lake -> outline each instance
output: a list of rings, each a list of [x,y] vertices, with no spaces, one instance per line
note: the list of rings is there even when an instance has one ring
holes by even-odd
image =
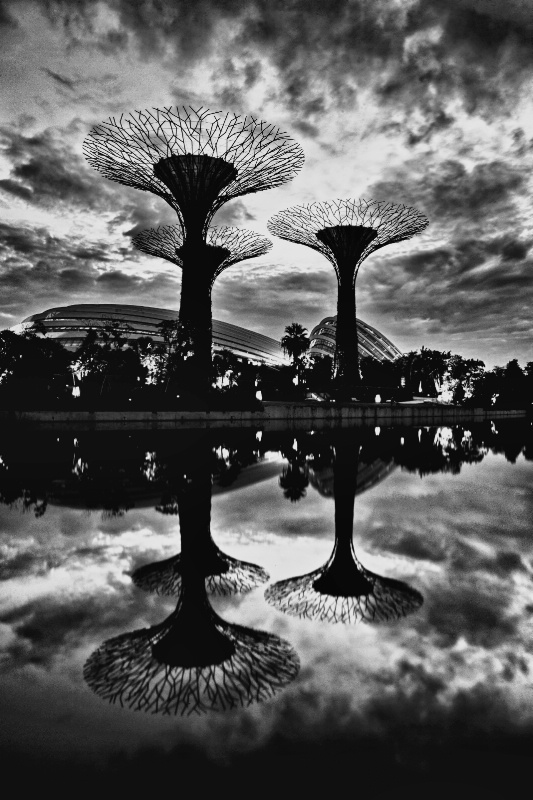
[[[0,746],[5,780],[13,773],[19,789],[53,784],[56,789],[119,787],[141,793],[171,787],[190,795],[190,781],[201,791],[216,791],[225,781],[230,792],[321,793],[371,787],[376,797],[405,792],[444,797],[449,791],[502,790],[529,777],[533,739],[533,423],[496,420],[450,427],[364,427],[308,430],[274,429],[117,431],[9,429],[0,438]]]

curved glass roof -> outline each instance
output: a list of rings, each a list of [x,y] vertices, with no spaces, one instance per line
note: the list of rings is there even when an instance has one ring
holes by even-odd
[[[370,356],[380,361],[392,361],[401,355],[401,351],[386,337],[375,328],[357,318],[357,325],[359,352],[360,356]],[[311,332],[310,336],[311,344],[309,355],[327,355],[334,357],[336,332],[336,316],[324,318]]]
[[[78,304],[66,306],[54,307],[28,317],[12,329],[18,332],[29,328],[38,321],[42,326],[46,335],[60,340],[63,345],[69,349],[76,349],[82,342],[90,328],[99,329],[112,322],[119,323],[125,338],[132,339],[149,336],[155,341],[163,341],[158,325],[163,321],[178,320],[178,312],[173,310],[141,306],[117,304]],[[278,341],[269,337],[223,321],[213,319],[213,344],[216,351],[227,347],[236,355],[252,361],[261,361],[269,365],[284,365],[287,361]]]

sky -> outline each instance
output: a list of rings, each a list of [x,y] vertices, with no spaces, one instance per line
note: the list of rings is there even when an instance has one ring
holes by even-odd
[[[179,309],[181,274],[176,266],[134,250],[130,238],[139,231],[177,222],[175,213],[161,198],[105,179],[83,159],[82,142],[94,125],[137,109],[182,105],[253,116],[278,126],[302,146],[306,163],[295,178],[283,186],[232,200],[217,213],[213,224],[239,226],[268,236],[267,219],[286,207],[320,201],[361,197],[414,206],[430,219],[426,230],[409,241],[384,247],[362,264],[356,284],[358,316],[387,335],[403,352],[427,346],[483,360],[488,368],[516,357],[522,366],[533,359],[531,314],[533,219],[530,199],[533,156],[533,18],[527,0],[244,0],[0,0],[0,328],[10,327],[28,315],[58,305],[87,302],[127,303]],[[280,339],[286,325],[298,321],[310,330],[325,316],[336,313],[336,278],[330,262],[308,247],[275,239],[268,254],[230,267],[217,280],[213,292],[213,316]]]

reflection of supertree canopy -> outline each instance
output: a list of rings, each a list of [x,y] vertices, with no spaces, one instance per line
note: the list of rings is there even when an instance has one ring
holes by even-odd
[[[265,598],[278,609],[291,615],[314,620],[349,624],[361,621],[374,622],[398,619],[418,609],[423,601],[421,594],[403,582],[379,576],[365,569],[352,552],[350,559],[342,569],[338,568],[340,558],[335,550],[325,566],[306,575],[281,581],[267,588]]]
[[[352,431],[342,432],[335,446],[334,477],[335,516],[335,545],[332,553],[325,566],[305,575],[280,581],[267,588],[265,598],[280,610],[292,615],[330,622],[354,623],[358,621],[378,621],[398,619],[420,608],[423,596],[403,582],[379,576],[364,568],[355,556],[352,539],[353,531],[354,500],[358,490],[358,459],[359,447]]]
[[[335,373],[341,388],[349,394],[359,379],[355,292],[355,282],[360,264],[373,252],[388,244],[405,240],[422,231],[428,224],[428,219],[415,208],[372,200],[356,199],[346,199],[289,208],[276,214],[269,220],[268,228],[271,233],[281,238],[308,246],[320,252],[332,263],[337,275],[338,287],[335,365]]]
[[[272,246],[270,240],[251,231],[225,227],[210,229],[207,236],[207,249],[202,259],[201,269],[210,273],[211,285],[222,271],[235,263],[265,254]],[[180,254],[184,241],[183,232],[179,226],[163,226],[156,229],[150,229],[143,231],[132,239],[133,245],[138,249],[148,254],[163,258],[183,268],[183,261]]]
[[[172,715],[186,715],[214,710],[225,710],[268,699],[294,679],[299,672],[299,658],[289,644],[275,635],[226,622],[216,614],[207,601],[203,579],[186,557],[187,567],[184,571],[182,592],[175,612],[159,625],[118,636],[107,641],[89,657],[84,668],[84,677],[89,686],[105,700],[136,710]]]
[[[201,109],[167,107],[163,109],[148,109],[110,119],[94,128],[85,140],[84,151],[87,160],[107,178],[161,196],[176,210],[184,226],[206,231],[215,212],[231,198],[276,187],[291,179],[301,167],[304,159],[301,147],[275,126],[253,118]]]
[[[228,595],[247,592],[267,581],[269,577],[268,573],[260,566],[234,558],[222,552],[211,539],[210,547],[211,551],[206,558],[202,557],[202,569],[205,578],[207,591],[212,594],[219,595]],[[168,559],[159,562],[148,564],[135,570],[132,575],[132,579],[135,585],[143,590],[165,596],[177,596],[181,593],[182,581],[181,553]]]

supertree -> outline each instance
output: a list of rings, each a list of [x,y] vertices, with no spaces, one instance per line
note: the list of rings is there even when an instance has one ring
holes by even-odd
[[[201,269],[188,263],[184,253],[184,234],[181,226],[164,226],[143,231],[132,239],[133,246],[148,254],[161,257],[177,265],[182,271],[181,299],[179,321],[192,345],[187,379],[197,386],[210,383],[210,376],[212,341],[212,321],[211,292],[216,278],[226,269],[235,263],[265,254],[273,246],[270,240],[251,231],[225,227],[210,229],[207,234],[207,243],[200,261]]]
[[[201,713],[211,710],[223,710],[267,699],[295,678],[299,670],[299,658],[289,643],[271,633],[255,630],[225,621],[212,608],[207,597],[206,576],[213,571],[213,549],[206,545],[210,516],[211,467],[206,452],[208,440],[197,440],[189,466],[180,471],[183,477],[176,483],[181,541],[179,595],[175,611],[163,622],[156,626],[120,635],[105,642],[87,659],[83,675],[91,688],[104,699],[132,709],[171,715]]]
[[[422,231],[428,224],[427,218],[415,208],[379,201],[360,199],[345,199],[288,208],[274,215],[268,222],[269,231],[280,238],[308,246],[323,254],[333,265],[338,280],[336,343],[334,368],[339,397],[350,398],[359,382],[358,338],[356,320],[355,284],[360,264],[372,253],[388,244],[405,240]]]
[[[208,242],[208,230],[215,213],[232,198],[276,187],[291,179],[301,167],[304,159],[301,147],[277,127],[251,117],[187,107],[172,109],[168,108],[137,111],[118,119],[112,118],[94,128],[84,142],[84,152],[88,162],[107,178],[161,196],[177,213],[182,234],[179,257],[182,263],[183,278],[179,319],[185,323],[191,314],[189,307],[203,309],[202,317],[210,320],[210,291],[214,263],[217,269],[228,254],[221,254],[220,245]],[[207,357],[205,362],[197,390],[200,395],[209,389]],[[194,349],[203,352],[206,346],[193,340]],[[208,334],[204,331],[199,340],[206,339]]]
[[[366,569],[356,558],[353,546],[353,520],[355,496],[358,492],[358,444],[352,432],[342,430],[335,444],[334,475],[335,522],[335,543],[331,556],[322,567],[304,575],[280,581],[268,587],[264,598],[278,609],[291,615],[316,620],[332,622],[355,623],[359,621],[374,622],[397,619],[417,610],[424,601],[419,592],[400,581],[379,576]]]

